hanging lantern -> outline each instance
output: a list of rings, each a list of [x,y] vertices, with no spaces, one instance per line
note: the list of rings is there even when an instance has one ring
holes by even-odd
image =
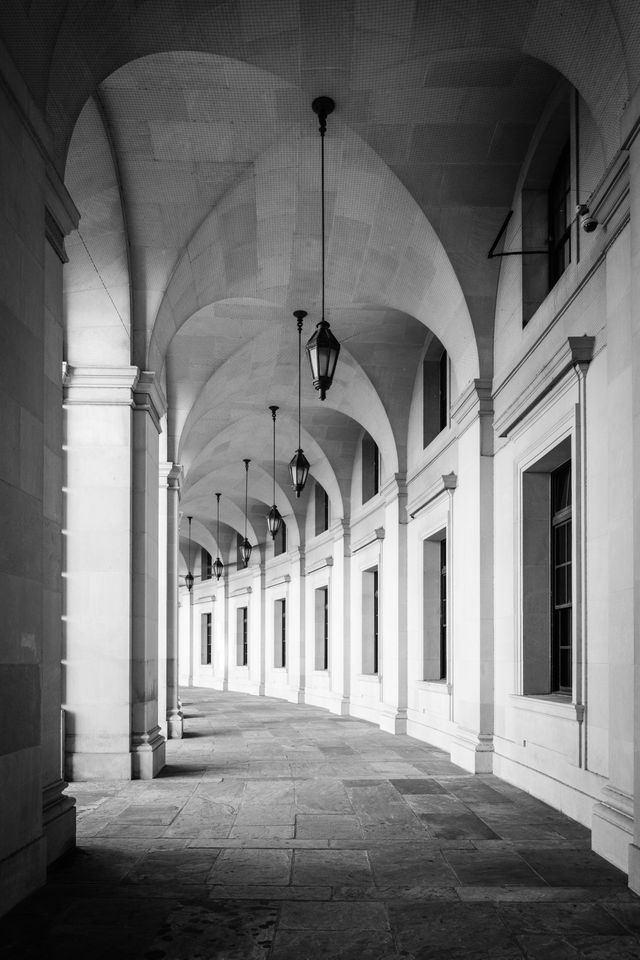
[[[218,581],[222,575],[224,567],[223,563],[219,557],[220,545],[219,515],[221,494],[216,492],[217,506],[217,544],[218,554],[213,564],[213,569],[215,576]]]
[[[289,464],[289,468],[292,485],[298,499],[304,487],[308,476],[310,466],[301,448],[301,339],[303,320],[306,315],[306,311],[298,310],[293,313],[297,320],[298,338],[298,448]]]
[[[246,568],[249,562],[252,550],[252,547],[247,537],[247,523],[248,501],[248,471],[250,459],[244,459],[245,469],[245,533],[244,538],[240,544],[240,552],[244,567]]]
[[[306,345],[315,389],[320,391],[320,399],[324,400],[333,379],[340,349],[340,344],[330,330],[329,323],[323,319],[316,325],[316,330]]]
[[[335,102],[329,97],[317,97],[312,104],[312,109],[318,115],[321,140],[321,214],[322,254],[322,306],[321,321],[316,325],[316,330],[306,345],[315,389],[320,391],[320,399],[324,400],[332,382],[341,345],[331,332],[329,324],[325,318],[325,184],[324,161],[324,140],[327,116],[335,109]]]
[[[273,487],[273,504],[267,516],[267,522],[268,530],[274,540],[278,532],[282,523],[282,519],[275,502],[275,456],[276,434],[276,413],[279,408],[273,405],[268,408],[272,411],[273,429],[273,469],[272,473]]]

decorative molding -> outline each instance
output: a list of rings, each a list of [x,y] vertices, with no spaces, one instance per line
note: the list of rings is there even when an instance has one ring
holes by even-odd
[[[595,337],[585,335],[580,337],[569,337],[551,359],[533,379],[528,386],[501,415],[495,422],[496,433],[501,437],[508,437],[515,427],[520,424],[557,385],[561,383],[572,369],[581,369],[584,373],[594,356]]]
[[[63,369],[64,406],[69,406],[78,404],[85,405],[118,406],[133,406],[133,391],[137,385],[140,374],[139,369],[134,366],[112,367],[99,367],[95,366],[73,367],[65,363]]]
[[[148,413],[157,429],[160,433],[160,421],[167,409],[167,402],[165,396],[158,383],[158,379],[155,373],[150,371],[141,371],[133,393],[135,411]]]
[[[331,533],[334,543],[344,538],[348,539],[350,535],[350,525],[348,520],[344,518],[339,518],[330,525],[328,533]]]
[[[332,567],[334,564],[334,558],[331,556],[327,556],[314,563],[307,569],[306,574],[309,575],[314,573],[326,567]]]
[[[160,471],[161,481],[163,478],[168,489],[180,493],[181,488],[184,480],[184,470],[183,465],[167,461],[161,465]]]
[[[417,514],[442,495],[447,493],[456,489],[457,485],[457,475],[453,471],[448,474],[443,475],[436,480],[431,486],[406,507],[411,519],[415,518]]]
[[[406,474],[402,473],[394,473],[380,488],[378,493],[384,501],[385,505],[391,503],[396,499],[406,495],[407,486],[406,481]]]
[[[238,596],[252,594],[253,590],[252,585],[247,586],[238,588],[232,591],[230,595],[232,597],[236,597]]]
[[[464,430],[476,416],[489,416],[493,414],[492,395],[492,379],[484,378],[482,379],[474,379],[456,399],[451,406],[451,419],[457,423]]]
[[[284,583],[291,583],[291,575],[288,573],[286,573],[269,581],[265,583],[266,588],[269,588],[280,585]]]
[[[64,242],[64,233],[57,220],[51,212],[49,208],[45,206],[45,237],[52,247],[58,258],[62,264],[67,263],[69,259],[66,253]]]
[[[383,540],[385,537],[385,531],[384,527],[379,527],[368,533],[354,544],[351,547],[351,553],[352,555],[363,549],[367,546],[379,540]]]

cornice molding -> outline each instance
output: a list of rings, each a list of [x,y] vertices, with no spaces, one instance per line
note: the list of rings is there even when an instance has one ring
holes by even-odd
[[[508,436],[538,405],[557,386],[561,383],[572,370],[585,372],[594,356],[595,336],[568,337],[547,363],[532,380],[528,386],[499,417],[495,422],[496,433],[503,438]]]
[[[363,537],[351,545],[351,554],[353,555],[371,544],[379,540],[383,540],[385,537],[385,531],[384,527],[379,527],[369,532]]]
[[[441,475],[429,488],[407,505],[407,511],[411,519],[415,518],[417,514],[443,495],[455,490],[457,486],[457,475],[453,471],[448,474]]]
[[[291,582],[291,575],[287,573],[267,581],[265,585],[266,589],[273,587],[283,584],[287,584]]]
[[[140,372],[136,366],[110,367],[87,366],[75,367],[63,363],[63,386],[64,404],[67,406],[79,404],[87,405],[120,406],[133,406],[133,391],[138,383]]]
[[[244,595],[248,595],[252,594],[253,590],[252,585],[247,585],[233,590],[230,594],[231,597],[236,597]]]
[[[150,371],[141,371],[133,393],[135,411],[148,413],[160,433],[160,421],[167,409],[167,402],[165,396],[158,383],[158,379],[155,373]]]
[[[332,567],[334,564],[334,558],[331,556],[327,556],[315,562],[307,568],[306,573],[308,575],[312,574],[318,571],[327,567]]]

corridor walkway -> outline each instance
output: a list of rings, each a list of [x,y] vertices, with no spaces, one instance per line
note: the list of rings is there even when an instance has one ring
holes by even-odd
[[[628,891],[624,875],[590,852],[588,831],[540,802],[492,776],[473,777],[452,764],[444,753],[406,737],[393,737],[364,722],[336,717],[318,709],[236,694],[189,690],[185,692],[186,738],[168,743],[168,767],[157,781],[71,785],[78,802],[78,851],[51,871],[49,884],[0,922],[0,955],[7,958],[65,958],[72,960],[298,960],[308,958],[374,960],[468,960],[640,959],[640,901]]]

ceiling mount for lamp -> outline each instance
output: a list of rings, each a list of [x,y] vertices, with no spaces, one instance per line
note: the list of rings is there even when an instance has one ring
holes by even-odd
[[[243,564],[246,569],[252,552],[252,547],[247,537],[247,521],[248,499],[248,472],[250,459],[244,459],[243,461],[245,465],[245,523],[244,538],[240,544],[240,552]]]
[[[220,548],[220,535],[219,531],[220,517],[220,503],[221,493],[216,493],[217,505],[217,555],[213,565],[214,573],[218,582],[222,575],[224,566],[219,556]]]
[[[273,504],[267,516],[267,522],[268,530],[274,540],[282,523],[282,518],[277,508],[275,501],[275,459],[276,425],[276,413],[279,407],[272,404],[269,408],[271,410],[273,423]]]
[[[303,310],[296,310],[293,314],[297,321],[298,337],[298,448],[289,464],[289,468],[292,485],[298,499],[304,487],[308,476],[310,465],[301,448],[301,340],[303,321],[307,313]]]
[[[192,516],[188,516],[189,531],[188,562],[188,571],[185,577],[185,584],[189,592],[191,592],[193,586],[194,580],[193,574],[191,572],[191,534]]]
[[[312,110],[318,115],[321,141],[321,195],[322,199],[321,212],[322,256],[322,302],[321,321],[316,325],[316,330],[306,345],[315,389],[320,391],[320,400],[325,400],[326,392],[331,386],[340,349],[340,344],[331,331],[329,324],[325,318],[325,185],[324,162],[324,139],[327,126],[326,121],[328,116],[335,108],[335,103],[330,97],[322,96],[312,101]]]

